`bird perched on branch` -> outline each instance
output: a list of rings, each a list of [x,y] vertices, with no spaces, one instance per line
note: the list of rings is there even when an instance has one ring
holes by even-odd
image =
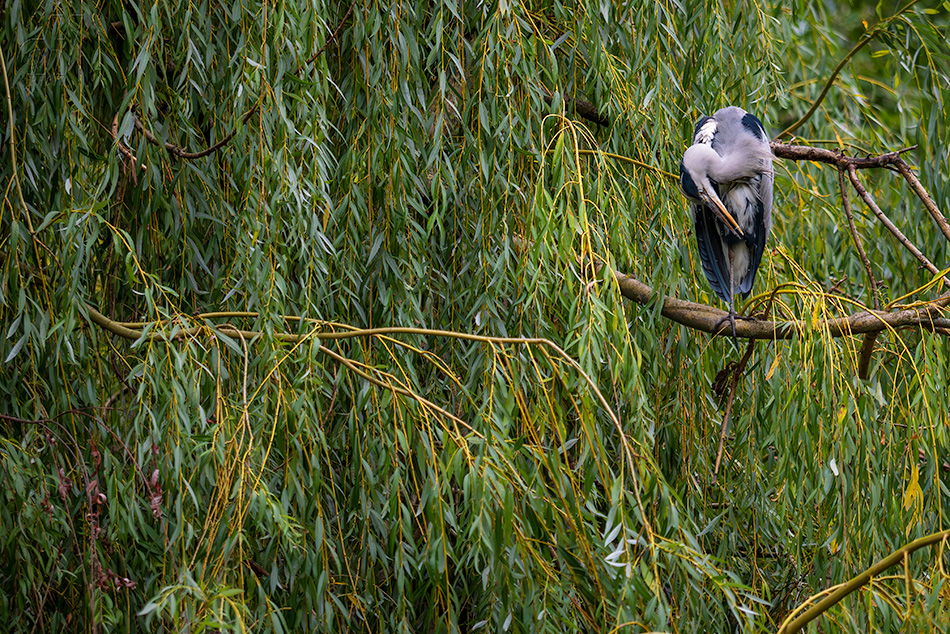
[[[755,116],[737,107],[731,106],[699,119],[695,126],[692,144],[685,152],[680,167],[680,187],[691,203],[695,231],[700,258],[705,274],[717,296],[728,304],[733,337],[736,338],[734,294],[742,294],[745,298],[751,290],[771,226],[773,183],[772,152],[763,125]]]

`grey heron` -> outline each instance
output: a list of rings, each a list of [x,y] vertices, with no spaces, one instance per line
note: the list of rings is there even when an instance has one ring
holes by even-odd
[[[697,121],[691,146],[685,151],[680,167],[680,187],[691,203],[697,245],[704,272],[715,294],[728,304],[733,337],[736,337],[734,295],[739,294],[746,298],[752,288],[770,230],[773,192],[772,152],[762,123],[753,115],[734,105],[719,110],[712,116],[704,116]]]

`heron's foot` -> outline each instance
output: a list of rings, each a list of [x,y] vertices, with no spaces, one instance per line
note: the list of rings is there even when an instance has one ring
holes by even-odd
[[[713,327],[713,333],[718,334],[721,330],[725,322],[729,321],[733,331],[733,336],[735,336],[735,320],[747,321],[752,322],[759,321],[759,317],[740,315],[733,313],[729,313],[722,317]]]
[[[713,334],[720,334],[724,329],[724,325],[727,321],[731,327],[733,338],[736,339],[735,319],[739,316],[731,312],[721,318],[713,327]]]

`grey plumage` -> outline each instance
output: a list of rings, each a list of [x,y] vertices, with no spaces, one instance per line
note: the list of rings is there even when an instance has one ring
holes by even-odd
[[[756,117],[737,107],[731,106],[720,110],[710,117],[703,117],[696,123],[692,144],[685,152],[680,167],[680,185],[685,195],[690,199],[699,255],[705,273],[715,293],[729,305],[730,319],[735,337],[735,321],[734,294],[747,296],[752,288],[771,225],[773,177],[771,154],[768,138],[761,123]]]

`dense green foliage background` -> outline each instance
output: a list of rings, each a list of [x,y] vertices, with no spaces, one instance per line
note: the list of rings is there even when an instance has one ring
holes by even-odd
[[[796,130],[797,142],[872,154],[917,144],[908,157],[941,210],[950,210],[950,54],[947,5],[919,1],[893,19],[897,6],[801,2],[408,2],[26,2],[6,0],[0,36],[6,74],[0,178],[4,196],[0,217],[0,621],[11,631],[373,631],[774,631],[795,607],[917,537],[946,529],[950,365],[946,336],[914,329],[881,335],[868,381],[856,378],[859,338],[828,338],[820,319],[859,310],[869,299],[865,274],[844,221],[834,168],[777,161],[775,223],[756,291],[777,293],[772,314],[815,324],[791,342],[759,343],[738,386],[722,470],[713,474],[724,404],[712,386],[718,372],[741,355],[731,342],[689,330],[621,297],[610,269],[635,275],[664,294],[716,304],[698,263],[676,169],[696,118],[727,104],[743,105],[776,134],[808,110],[837,65],[869,30],[878,35],[846,64],[815,114]],[[816,622],[821,631],[946,631],[949,622],[946,548],[940,545],[864,587]],[[857,225],[888,300],[927,300],[943,292],[923,270],[856,201]],[[950,247],[900,177],[882,170],[861,176],[885,211],[937,266],[949,266]],[[190,152],[230,139],[205,157],[183,158],[150,142],[143,131]],[[574,111],[577,98],[591,103],[604,118],[597,124]]]

